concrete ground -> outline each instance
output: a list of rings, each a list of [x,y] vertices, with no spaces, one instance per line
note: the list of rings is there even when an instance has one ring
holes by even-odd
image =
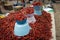
[[[60,3],[56,3],[55,5],[54,3],[55,14],[54,12],[55,19],[56,31],[56,40],[60,40]]]

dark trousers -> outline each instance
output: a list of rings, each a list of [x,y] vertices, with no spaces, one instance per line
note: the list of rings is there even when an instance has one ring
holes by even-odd
[[[56,1],[54,0],[50,0],[54,3],[56,3]]]
[[[54,0],[50,0],[54,3],[56,3],[56,1]],[[43,3],[45,0],[42,0]]]

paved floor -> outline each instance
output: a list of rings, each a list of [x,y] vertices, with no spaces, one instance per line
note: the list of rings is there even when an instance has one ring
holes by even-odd
[[[56,36],[57,38],[55,39],[60,40],[60,4],[54,4],[55,13],[53,14],[55,14],[55,18],[56,30]]]

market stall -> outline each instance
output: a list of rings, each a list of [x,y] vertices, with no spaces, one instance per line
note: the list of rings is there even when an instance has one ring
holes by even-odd
[[[55,33],[56,35],[55,31],[55,27],[54,14],[53,9],[52,11],[49,9],[45,10],[47,9],[42,10],[43,8],[42,9],[42,4],[39,2],[34,2],[33,5],[33,7],[24,7],[20,10],[13,12],[11,12],[6,16],[2,18],[0,16],[0,40],[56,40],[56,36]]]

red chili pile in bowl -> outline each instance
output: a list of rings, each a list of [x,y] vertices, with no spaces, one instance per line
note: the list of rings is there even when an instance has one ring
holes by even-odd
[[[42,6],[42,2],[33,2],[33,4],[31,5],[36,6]]]
[[[25,19],[26,19],[26,17],[23,13],[19,12],[16,12],[15,18],[17,19],[15,20],[20,20],[21,21]]]
[[[52,38],[52,34],[51,30],[52,26],[51,22],[52,20],[51,19],[51,15],[48,13],[44,11],[43,11],[41,16],[35,15],[36,21],[34,24],[30,23],[30,25],[32,29],[31,29],[29,34],[24,36],[19,37],[14,35],[14,28],[15,22],[16,18],[15,20],[15,15],[19,15],[18,16],[21,14],[15,13],[17,14],[12,13],[8,15],[10,16],[5,17],[7,18],[0,19],[0,40],[50,40]],[[20,20],[19,17],[18,20]],[[23,15],[21,15],[21,16],[22,16]]]

